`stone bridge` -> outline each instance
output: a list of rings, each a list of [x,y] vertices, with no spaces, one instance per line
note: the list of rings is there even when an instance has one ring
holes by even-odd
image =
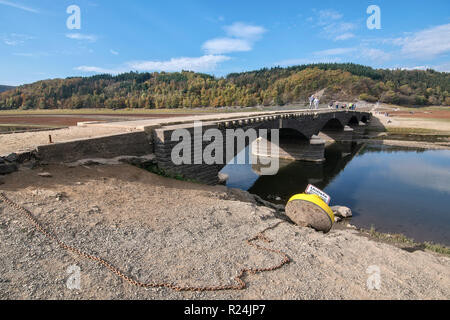
[[[215,139],[205,142],[202,138],[207,129],[214,129],[223,137],[227,137],[227,132],[240,130],[244,133],[262,129],[278,129],[279,137],[279,158],[317,162],[324,161],[325,140],[342,141],[350,141],[363,132],[366,124],[372,118],[369,112],[321,109],[312,111],[308,110],[252,112],[214,114],[159,118],[114,122],[97,122],[79,123],[77,130],[86,131],[85,136],[74,140],[56,141],[37,146],[31,146],[17,156],[19,163],[34,157],[45,163],[69,163],[84,159],[109,159],[125,156],[137,157],[150,156],[157,163],[159,168],[169,173],[210,184],[219,183],[218,172],[252,142],[252,154],[265,157],[268,150],[260,147],[265,141],[259,136],[248,137],[242,145],[235,141],[233,149],[220,155],[214,155],[221,160],[211,164],[198,159],[198,154],[202,155]],[[172,141],[172,135],[179,129],[183,129],[191,139],[189,151],[187,164],[176,165],[172,160],[172,153],[181,140]],[[94,136],[95,128],[114,129],[114,134]],[[227,139],[223,139],[221,150],[227,150]],[[273,145],[269,134],[267,140],[270,150]],[[202,124],[200,132],[195,124],[200,122]],[[46,135],[53,135],[53,132],[45,132]],[[200,140],[195,139],[196,134],[200,136]]]
[[[328,110],[314,112],[283,112],[267,115],[248,116],[234,119],[215,120],[203,122],[201,128],[196,130],[193,123],[189,123],[165,126],[154,130],[152,138],[155,157],[159,167],[167,172],[210,184],[218,184],[218,175],[224,166],[229,162],[253,141],[247,138],[244,145],[239,145],[235,140],[234,151],[230,154],[223,153],[223,160],[218,164],[209,164],[199,161],[198,157],[213,141],[205,141],[201,138],[208,129],[217,129],[221,131],[223,137],[227,136],[227,130],[232,129],[236,130],[241,129],[245,132],[250,129],[258,130],[263,129],[279,129],[279,158],[319,162],[324,161],[325,140],[342,141],[351,141],[364,131],[365,125],[371,120],[371,114],[367,112]],[[186,129],[192,137],[188,164],[175,165],[172,160],[172,153],[181,140],[172,141],[172,134],[178,129]],[[266,152],[262,152],[257,142],[253,149],[253,154],[261,156],[269,156]],[[226,150],[227,146],[224,138],[222,150]],[[200,139],[195,140],[195,134],[200,135]]]

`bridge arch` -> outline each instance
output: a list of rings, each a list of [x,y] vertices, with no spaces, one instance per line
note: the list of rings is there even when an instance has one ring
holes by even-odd
[[[334,118],[327,121],[320,130],[321,131],[340,131],[344,130],[345,126],[339,119],[335,118]]]
[[[366,123],[367,123],[369,119],[368,118],[366,115],[363,115],[361,118],[361,122]]]
[[[358,117],[356,116],[352,116],[348,123],[348,125],[358,125],[359,123]]]

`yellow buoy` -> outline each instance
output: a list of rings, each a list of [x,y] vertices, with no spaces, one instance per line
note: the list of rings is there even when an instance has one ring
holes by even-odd
[[[285,210],[288,217],[296,224],[303,227],[311,227],[318,231],[321,231],[326,233],[330,231],[334,222],[334,214],[330,207],[317,195],[301,194],[297,194],[290,199]]]

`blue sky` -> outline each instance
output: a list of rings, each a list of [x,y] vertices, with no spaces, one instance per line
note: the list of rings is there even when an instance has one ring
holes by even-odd
[[[440,71],[450,72],[450,1],[446,0],[394,0],[291,1],[215,0],[153,1],[53,0],[0,0],[0,84],[16,85],[44,79],[74,76],[87,76],[99,73],[117,73],[129,71],[168,71],[191,70],[222,76],[232,72],[248,71],[265,67],[282,66],[318,62],[354,62],[378,68],[433,68]],[[381,12],[381,29],[368,29],[366,22],[370,15],[366,12],[369,5],[377,5]],[[70,15],[66,11],[71,4],[81,9],[81,29],[68,29],[66,22]]]

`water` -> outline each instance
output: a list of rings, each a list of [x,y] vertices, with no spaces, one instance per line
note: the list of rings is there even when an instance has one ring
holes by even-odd
[[[350,222],[358,227],[367,228],[375,227],[379,232],[402,233],[420,242],[427,241],[450,245],[450,150],[420,150],[386,146],[352,145],[334,144],[326,148],[326,162],[322,164],[302,162],[282,161],[277,176],[260,176],[253,171],[251,165],[228,165],[221,171],[230,175],[227,186],[246,190],[272,202],[286,203],[292,195],[303,192],[309,183],[314,184],[332,196],[332,205],[342,205],[350,207],[355,215]]]

